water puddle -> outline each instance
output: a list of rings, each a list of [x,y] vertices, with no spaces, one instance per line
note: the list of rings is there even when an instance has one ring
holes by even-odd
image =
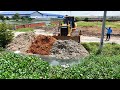
[[[81,59],[77,60],[66,59],[62,60],[64,59],[57,59],[56,57],[52,56],[45,55],[47,56],[43,55],[36,55],[38,56],[43,60],[49,62],[49,63],[51,66],[62,65],[67,65],[72,66],[72,65],[80,63]]]

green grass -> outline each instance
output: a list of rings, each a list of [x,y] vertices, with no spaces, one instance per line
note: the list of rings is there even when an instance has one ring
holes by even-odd
[[[104,55],[111,56],[120,54],[120,45],[115,43],[108,43],[104,45],[103,49],[101,54]],[[91,42],[89,43],[81,43],[89,53],[94,54],[96,54],[98,49],[99,49],[99,43],[95,42]]]
[[[80,21],[76,23],[78,24],[77,25],[82,27],[83,26],[93,26],[94,27],[95,26],[102,27],[102,22],[88,22]],[[110,27],[109,26],[113,28],[120,28],[120,22],[106,22],[106,27]]]
[[[21,28],[14,31],[17,32],[30,32],[35,30],[32,28]]]
[[[51,66],[46,62],[37,57],[33,56],[26,56],[12,53],[8,52],[2,52],[0,55],[0,79],[42,79],[40,78],[45,79],[120,79],[120,52],[119,54],[120,49],[120,45],[116,44],[105,44],[104,47],[103,51],[101,55],[96,55],[94,54],[96,51],[99,45],[99,43],[85,43],[83,44],[85,48],[89,48],[88,51],[90,52],[90,56],[82,60],[81,61],[80,63],[67,68],[62,67],[58,65],[59,66]],[[93,50],[94,49],[96,50]]]

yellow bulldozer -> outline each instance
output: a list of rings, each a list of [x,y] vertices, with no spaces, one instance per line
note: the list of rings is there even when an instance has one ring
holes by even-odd
[[[57,32],[52,36],[58,40],[70,40],[70,39],[75,41],[79,43],[80,43],[80,39],[81,31],[80,31],[76,29],[77,27],[76,21],[74,17],[75,16],[68,16],[64,17],[63,21],[64,22],[59,25],[59,28],[58,32]]]

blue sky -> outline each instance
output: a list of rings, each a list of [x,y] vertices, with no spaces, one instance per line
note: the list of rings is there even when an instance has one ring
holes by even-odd
[[[103,16],[103,11],[71,11],[71,14],[70,11],[40,11],[42,14],[42,12],[45,13],[51,13],[56,14],[67,15],[80,16]],[[120,16],[120,11],[107,11],[107,16]],[[6,12],[4,11],[0,11],[1,12]]]

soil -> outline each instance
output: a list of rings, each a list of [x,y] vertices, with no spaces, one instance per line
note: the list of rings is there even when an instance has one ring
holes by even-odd
[[[89,26],[85,27],[79,27],[76,29],[81,30],[82,34],[82,35],[87,36],[101,36],[101,27],[96,27],[98,26],[94,27],[96,26],[92,27],[87,27]],[[118,28],[111,28],[113,29],[112,36],[116,36],[120,37],[120,29]]]
[[[35,38],[35,41],[34,39],[30,47],[29,46],[29,50],[26,51],[29,53],[30,53],[42,55],[49,55],[50,53],[50,49],[52,48],[53,44],[56,40],[56,39],[51,36],[39,35]]]

